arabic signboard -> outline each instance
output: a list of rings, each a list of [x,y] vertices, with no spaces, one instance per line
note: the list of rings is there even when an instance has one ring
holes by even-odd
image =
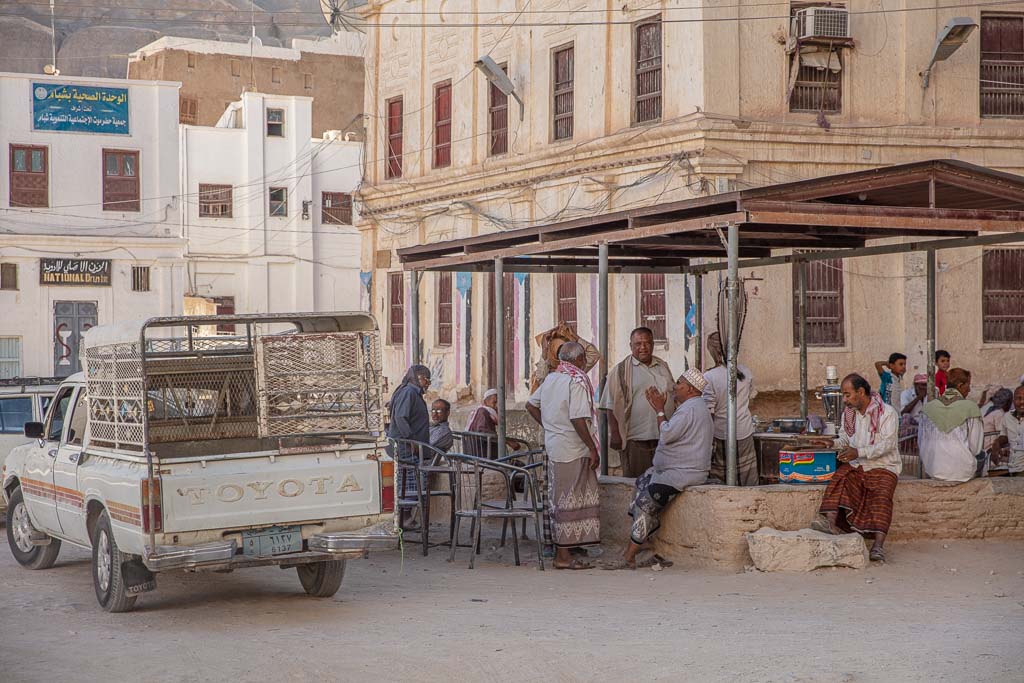
[[[106,87],[40,82],[33,82],[32,87],[33,117],[33,129],[43,131],[87,132],[125,135],[129,135],[129,101],[127,88]]]
[[[111,286],[111,261],[102,259],[76,259],[42,258],[40,262],[40,285],[103,286]]]

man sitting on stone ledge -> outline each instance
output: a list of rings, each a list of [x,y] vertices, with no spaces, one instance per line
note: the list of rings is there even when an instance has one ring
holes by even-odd
[[[841,387],[845,408],[835,445],[839,451],[837,460],[841,463],[828,485],[819,508],[818,516],[810,528],[830,534],[855,532],[874,537],[869,559],[881,562],[885,560],[883,545],[891,523],[894,493],[902,467],[898,446],[899,417],[892,406],[884,403],[878,393],[872,393],[869,383],[859,374],[851,374],[844,378]]]
[[[699,371],[691,368],[679,378],[674,385],[675,410],[670,419],[666,418],[664,410],[668,397],[652,387],[647,388],[646,397],[658,417],[659,439],[653,459],[653,465],[636,480],[636,493],[628,513],[633,519],[629,544],[622,558],[601,565],[607,569],[636,569],[636,554],[660,526],[660,514],[673,498],[689,486],[704,484],[707,480],[711,462],[714,427],[711,414],[702,397],[707,382]]]

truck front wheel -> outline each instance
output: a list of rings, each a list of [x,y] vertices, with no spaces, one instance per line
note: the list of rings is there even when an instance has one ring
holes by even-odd
[[[300,565],[296,568],[301,583],[307,594],[314,597],[325,598],[335,595],[340,588],[344,577],[345,565],[345,560],[334,560]]]
[[[105,611],[114,613],[131,611],[134,607],[137,596],[128,594],[121,564],[130,558],[119,550],[111,530],[111,526],[108,514],[104,509],[98,518],[93,535],[92,571],[95,591],[99,603]]]
[[[32,537],[39,533],[32,525],[20,486],[15,489],[10,498],[6,513],[6,527],[9,546],[14,557],[19,564],[33,570],[47,569],[53,566],[60,552],[61,544],[59,540],[51,538],[49,544],[38,546],[33,544]]]

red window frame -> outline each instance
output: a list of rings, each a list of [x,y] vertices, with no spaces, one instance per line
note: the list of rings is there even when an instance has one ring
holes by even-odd
[[[574,45],[570,44],[556,49],[553,54],[552,78],[553,88],[553,99],[552,103],[553,121],[552,136],[555,141],[573,139],[574,131]]]
[[[403,272],[388,273],[388,296],[389,300],[388,317],[389,328],[388,343],[392,345],[403,345],[404,341],[405,287]]]
[[[508,96],[504,93],[493,82],[488,85],[489,141],[488,156],[495,156],[507,153],[508,149]],[[498,66],[507,74],[508,68],[507,62]]]
[[[403,100],[400,96],[389,100],[386,104],[387,114],[387,161],[385,169],[385,178],[390,179],[403,177]]]
[[[452,99],[452,83],[448,80],[434,85],[434,137],[433,168],[442,168],[451,166]]]
[[[103,211],[125,211],[140,212],[140,152],[135,150],[103,149],[101,174],[103,179]],[[133,160],[133,164],[127,163],[129,159]],[[135,173],[130,173],[128,169],[133,169]]]
[[[666,309],[666,282],[664,273],[643,273],[639,275],[640,325],[650,328],[655,342],[662,342],[667,341]]]
[[[564,323],[575,330],[578,323],[577,292],[577,278],[575,273],[556,273],[555,278],[555,299],[557,323]]]
[[[336,192],[322,192],[321,205],[322,223],[326,224],[353,225],[352,204],[352,195],[348,193]]]
[[[438,272],[437,277],[437,346],[451,346],[453,337],[453,297],[452,284],[453,278],[451,272]]]
[[[48,207],[48,148],[44,146],[9,144],[9,203],[11,207],[26,207],[43,208]],[[24,153],[25,170],[16,170],[16,158],[18,151]],[[39,171],[33,170],[33,153],[41,153],[42,167]]]
[[[636,24],[634,28],[634,95],[633,118],[635,124],[639,124],[660,121],[662,114],[662,59],[663,51],[661,19],[660,15]]]

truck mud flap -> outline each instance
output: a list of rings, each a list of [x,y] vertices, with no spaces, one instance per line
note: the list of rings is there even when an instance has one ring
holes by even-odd
[[[132,559],[126,561],[121,564],[121,572],[126,588],[126,593],[133,595],[154,590],[156,587],[155,575],[144,565],[140,559]]]

